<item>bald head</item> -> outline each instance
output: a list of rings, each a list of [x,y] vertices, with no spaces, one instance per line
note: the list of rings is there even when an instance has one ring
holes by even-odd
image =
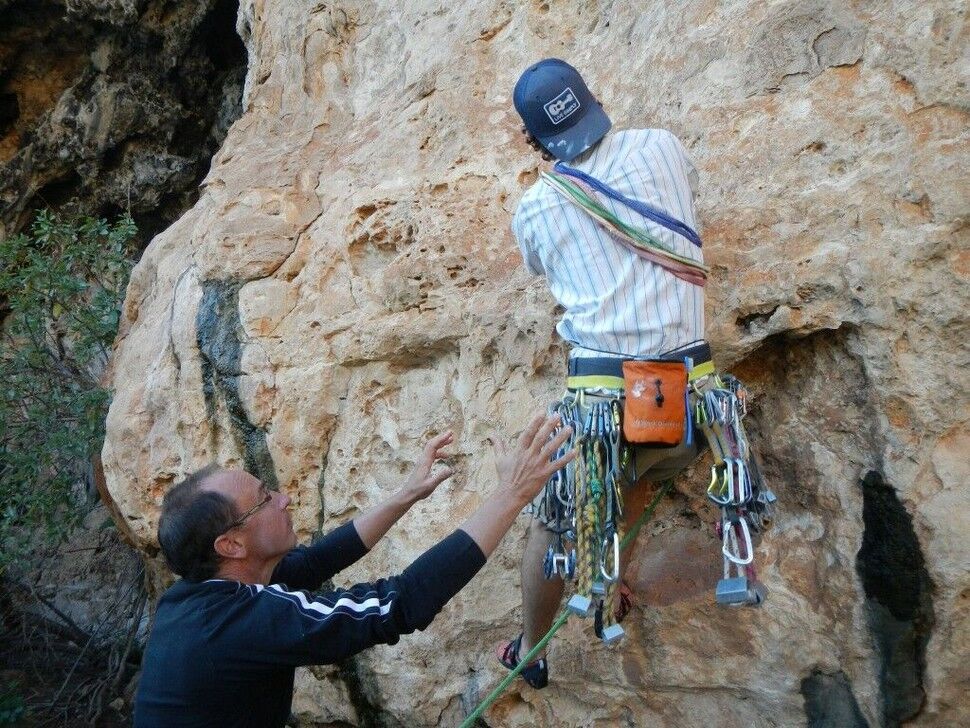
[[[204,474],[199,481],[199,489],[203,491],[209,491],[221,494],[238,506],[244,502],[245,496],[260,486],[260,481],[256,478],[243,470],[233,469],[224,469],[212,468],[210,472],[208,468],[199,472]]]

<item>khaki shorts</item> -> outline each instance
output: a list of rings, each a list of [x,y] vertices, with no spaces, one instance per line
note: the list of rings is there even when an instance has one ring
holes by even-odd
[[[654,483],[664,481],[675,477],[696,460],[706,446],[702,433],[695,427],[690,445],[685,442],[673,447],[663,448],[643,446],[630,446],[630,460],[627,473],[628,484],[623,488],[625,492],[634,487],[645,478]],[[547,497],[545,487],[525,510],[551,530],[562,530],[564,517],[561,504],[555,497]],[[587,391],[584,395],[586,407],[580,407],[580,414],[584,419],[591,404],[598,402],[607,402],[618,399],[622,408],[623,400],[615,395],[600,394]],[[575,465],[571,463],[566,467],[571,469]]]

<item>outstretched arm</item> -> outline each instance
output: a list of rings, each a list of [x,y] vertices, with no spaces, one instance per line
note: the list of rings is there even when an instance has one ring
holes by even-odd
[[[391,497],[353,520],[354,526],[362,542],[368,550],[372,548],[387,532],[416,502],[429,496],[445,480],[454,473],[448,465],[432,470],[436,461],[446,456],[442,450],[453,442],[453,433],[449,431],[430,440],[425,446],[411,474],[403,487]]]
[[[539,492],[549,476],[574,458],[574,451],[555,461],[550,459],[570,434],[569,427],[552,437],[560,417],[539,415],[529,424],[513,452],[496,442],[496,462],[500,483],[498,488],[458,529],[420,556],[398,576],[318,594],[288,590],[278,585],[238,593],[240,599],[252,599],[251,608],[237,611],[245,616],[234,625],[245,638],[226,642],[240,645],[240,662],[300,665],[336,662],[375,644],[395,644],[401,635],[426,628],[443,606],[471,580],[492,553],[520,511]],[[429,493],[436,487],[428,482]]]
[[[447,432],[430,440],[426,445],[412,473],[400,491],[350,522],[338,527],[309,546],[301,546],[289,552],[276,567],[271,578],[272,583],[287,584],[290,588],[316,590],[326,581],[364,556],[407,511],[417,501],[427,497],[446,479],[452,475],[452,469],[445,466],[431,472],[436,460],[444,456],[442,449],[453,442],[453,433]]]

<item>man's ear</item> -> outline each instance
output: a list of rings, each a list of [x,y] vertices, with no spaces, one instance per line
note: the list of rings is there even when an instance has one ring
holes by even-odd
[[[219,535],[215,540],[213,545],[217,554],[223,558],[232,559],[246,558],[246,545],[230,532]]]

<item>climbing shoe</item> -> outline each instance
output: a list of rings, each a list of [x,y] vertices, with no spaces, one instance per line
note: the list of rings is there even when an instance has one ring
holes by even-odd
[[[527,666],[520,672],[520,676],[532,687],[536,689],[545,688],[548,684],[548,666],[545,658],[540,658]],[[499,645],[496,652],[498,659],[503,666],[510,670],[515,669],[519,663],[519,654],[523,635],[521,632],[514,640]]]

